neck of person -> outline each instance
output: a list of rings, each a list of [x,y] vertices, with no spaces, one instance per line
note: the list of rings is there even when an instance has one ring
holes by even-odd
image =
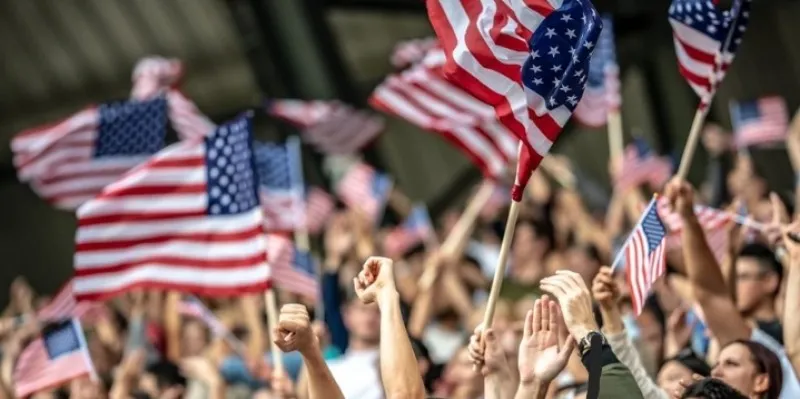
[[[348,351],[358,351],[375,350],[379,348],[379,345],[376,343],[369,342],[365,340],[351,337],[350,341],[349,339]]]
[[[750,311],[747,316],[752,319],[756,321],[765,321],[763,322],[772,321],[778,319],[773,302],[774,302],[772,298],[764,300]]]

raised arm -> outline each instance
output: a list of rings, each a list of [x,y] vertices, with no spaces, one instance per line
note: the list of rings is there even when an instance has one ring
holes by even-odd
[[[785,349],[795,371],[800,376],[800,245],[787,237],[784,238],[785,245],[789,253],[789,269],[786,284],[785,302],[783,312],[783,333]],[[800,222],[796,221],[785,229],[786,233],[791,232],[795,234],[800,234]]]
[[[381,312],[380,336],[380,368],[382,380],[387,399],[416,399],[425,397],[425,389],[403,320],[400,307],[399,295],[395,286],[393,272],[393,261],[387,258],[379,257],[370,257],[363,266],[362,270],[354,280],[356,293],[363,303],[377,302]]]
[[[704,231],[694,212],[694,195],[692,187],[684,181],[679,179],[673,179],[667,186],[665,192],[674,209],[680,216],[683,223],[682,240],[683,252],[687,275],[692,286],[694,299],[701,308],[706,317],[707,324],[722,347],[737,339],[750,339],[751,329],[740,314],[733,301],[720,267],[715,258],[706,240]]]

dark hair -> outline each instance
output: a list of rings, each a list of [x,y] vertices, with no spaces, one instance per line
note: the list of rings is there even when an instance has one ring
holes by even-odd
[[[748,243],[741,248],[738,254],[738,257],[743,258],[752,258],[756,260],[759,265],[761,270],[765,272],[772,272],[776,274],[778,278],[778,283],[775,290],[772,294],[774,296],[778,294],[783,277],[783,267],[776,257],[774,252],[770,248],[763,244],[757,243]]]
[[[146,372],[152,374],[156,377],[157,386],[159,390],[167,389],[176,385],[182,386],[186,386],[186,378],[182,375],[178,366],[170,361],[162,360],[147,367]]]
[[[549,220],[537,218],[527,218],[520,220],[519,224],[526,224],[530,225],[537,237],[546,240],[548,245],[546,252],[548,253],[554,249],[556,244],[555,241],[555,229],[551,221]]]
[[[672,361],[677,362],[689,370],[694,374],[700,375],[707,378],[711,372],[711,367],[701,358],[694,353],[691,348],[685,348],[676,355],[663,361],[664,364]]]
[[[746,347],[749,351],[751,360],[755,365],[758,373],[767,374],[769,385],[763,396],[767,399],[778,399],[780,395],[783,382],[782,368],[778,357],[770,349],[759,343],[751,340],[743,339],[739,339],[730,343],[725,347],[735,344],[740,344]]]
[[[713,378],[704,378],[704,379],[694,382],[686,389],[681,397],[683,399],[693,398],[716,399],[746,399],[748,398],[732,387],[720,380]]]

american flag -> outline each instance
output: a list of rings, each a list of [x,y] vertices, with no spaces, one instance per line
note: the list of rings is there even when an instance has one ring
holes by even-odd
[[[33,341],[24,349],[20,355],[13,372],[13,379],[16,397],[23,398],[41,391],[59,386],[64,383],[87,375],[96,378],[96,374],[81,326],[77,319],[71,319],[45,326],[41,337]]]
[[[647,183],[654,189],[658,190],[670,177],[672,173],[672,162],[666,157],[660,157],[652,151],[645,141],[640,139],[636,139],[627,146],[623,156],[621,170],[615,180],[615,187],[619,190],[624,190]]]
[[[324,190],[317,187],[310,187],[307,193],[306,200],[306,229],[309,234],[317,234],[321,232],[335,209],[335,199]]]
[[[501,210],[509,205],[511,200],[510,193],[510,188],[506,185],[495,182],[486,181],[484,184],[489,184],[493,186],[493,191],[486,204],[480,212],[482,217],[491,219],[495,217]]]
[[[589,63],[588,81],[582,98],[574,112],[575,119],[585,125],[592,127],[600,127],[606,124],[608,113],[619,109],[621,102],[619,74],[619,68],[616,60],[615,41],[611,16],[602,16],[603,26],[596,46]]]
[[[267,244],[273,279],[275,286],[293,293],[304,296],[316,301],[319,294],[319,283],[316,274],[315,260],[309,252],[300,250],[294,246],[292,240],[285,236],[276,234],[267,234]]]
[[[384,238],[383,248],[387,256],[393,257],[400,256],[418,244],[427,242],[433,238],[435,233],[427,208],[423,205],[415,205],[404,222],[390,231]]]
[[[261,292],[268,287],[269,269],[266,263],[266,245],[263,235],[263,219],[258,196],[258,179],[252,149],[252,129],[250,119],[245,117],[221,126],[201,141],[187,141],[171,145],[103,190],[98,197],[88,202],[78,210],[78,226],[76,235],[74,291],[76,299],[99,300],[139,287],[186,291],[208,296],[240,295],[244,292]]]
[[[497,119],[523,142],[530,157],[529,165],[534,169],[548,152],[580,100],[586,83],[590,57],[602,28],[602,22],[589,0],[566,0],[562,2],[510,2],[498,0],[426,0],[429,17],[447,57],[446,73],[448,78],[495,108]],[[552,3],[561,4],[557,9]]]
[[[255,143],[254,150],[256,165],[260,181],[260,193],[266,231],[293,231],[303,226],[305,220],[304,191],[304,183],[301,163],[300,142],[297,137],[291,137],[284,143]]]
[[[108,184],[118,179],[121,175],[164,147],[167,124],[167,103],[164,96],[149,100],[116,102],[88,108],[56,124],[30,129],[19,134],[12,140],[11,147],[15,154],[14,161],[20,181],[28,182],[36,193],[60,209],[73,210],[96,195]]]
[[[629,285],[635,314],[639,315],[653,285],[666,271],[665,248],[665,239],[667,231],[656,209],[656,200],[652,199],[648,205],[639,221],[623,246],[620,254],[615,261],[614,265],[624,259],[627,280]]]
[[[784,99],[777,96],[759,98],[753,101],[731,102],[730,110],[736,145],[739,149],[744,147],[785,142],[789,125],[789,113]]]
[[[412,123],[423,129],[435,132],[463,152],[487,177],[496,178],[503,176],[512,160],[516,159],[518,140],[508,129],[497,121],[493,107],[477,99],[449,81],[444,77],[442,66],[429,62],[390,76],[375,89],[369,100],[373,107],[384,112],[395,115]],[[429,59],[437,59],[436,53],[443,54],[442,50],[436,49],[429,52]]]
[[[380,173],[370,166],[362,163],[358,163],[350,167],[350,168],[336,186],[336,192],[340,199],[350,208],[356,210],[375,223],[378,223],[383,215],[384,210],[393,186],[391,179],[385,174]]]
[[[416,64],[424,59],[429,51],[439,46],[438,40],[434,37],[429,38],[417,39],[402,41],[396,44],[390,58],[391,64],[396,68],[404,68]]]
[[[267,112],[271,115],[286,121],[300,128],[303,141],[313,146],[322,153],[337,155],[345,155],[355,153],[373,141],[384,128],[384,122],[382,118],[367,112],[357,110],[348,105],[335,101],[306,101],[287,99],[267,101],[266,106]]]
[[[47,305],[38,310],[37,317],[40,321],[58,321],[71,318],[77,318],[83,321],[92,322],[106,313],[102,303],[86,301],[77,301],[74,296],[73,291],[73,283],[71,279],[63,286]]]
[[[696,217],[704,231],[707,242],[717,261],[722,262],[726,254],[728,242],[726,228],[731,219],[730,215],[726,212],[706,206],[696,205],[695,210]],[[660,196],[657,203],[657,208],[661,217],[670,232],[667,241],[668,249],[681,248],[681,233],[683,229],[683,222],[679,214],[673,211],[667,199]]]
[[[225,337],[230,334],[226,326],[198,299],[194,297],[188,297],[181,300],[178,305],[178,313],[185,316],[199,319],[210,329],[214,336],[219,337]]]
[[[711,95],[729,67],[740,44],[748,23],[751,0],[735,0],[731,9],[726,11],[720,11],[717,7],[718,0],[673,0],[669,10],[669,21],[673,30],[673,36],[680,73],[700,98],[701,106],[705,106],[711,101]]]

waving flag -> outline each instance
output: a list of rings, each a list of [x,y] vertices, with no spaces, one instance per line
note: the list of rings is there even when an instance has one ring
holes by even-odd
[[[311,187],[308,191],[306,198],[306,228],[308,233],[313,234],[319,234],[323,229],[335,208],[335,202],[334,198],[322,189],[317,187]]]
[[[751,0],[735,0],[731,9],[727,11],[720,11],[715,4],[719,1],[705,0],[673,0],[669,10],[669,21],[673,30],[673,35],[680,73],[701,99],[701,105],[707,105],[714,88],[723,78],[733,60],[749,21]]]
[[[726,212],[706,206],[695,205],[695,213],[699,222],[704,231],[706,240],[717,261],[721,263],[725,258],[728,242],[726,228],[731,219],[730,215]],[[657,209],[662,219],[669,230],[669,236],[667,240],[668,249],[681,248],[681,233],[683,229],[683,223],[681,218],[677,213],[673,212],[667,199],[665,198],[659,198],[657,205]]]
[[[268,234],[267,239],[268,251],[270,255],[270,265],[272,269],[274,284],[278,287],[293,293],[307,297],[316,301],[320,292],[314,260],[310,253],[296,248],[290,239],[282,235]]]
[[[13,379],[15,391],[15,397],[24,398],[37,392],[56,387],[71,380],[85,376],[97,377],[81,325],[76,319],[71,319],[46,326],[42,332],[42,336],[29,344],[21,353],[13,371]]]
[[[626,148],[622,161],[621,171],[615,180],[615,187],[620,190],[624,190],[647,183],[653,188],[657,190],[661,188],[666,181],[671,177],[672,171],[672,163],[668,158],[659,156],[650,149],[646,142],[640,139],[636,139],[633,143],[629,144]]]
[[[574,112],[575,118],[581,123],[591,127],[601,127],[607,123],[607,116],[610,111],[618,110],[621,102],[619,75],[619,69],[616,59],[613,26],[610,16],[603,16],[603,27],[589,64],[588,81],[582,98]]]
[[[789,113],[784,99],[777,96],[771,96],[752,101],[734,102],[730,103],[730,110],[736,146],[741,149],[752,146],[785,142],[789,126]]]
[[[418,244],[427,242],[434,236],[435,232],[427,210],[424,205],[417,205],[412,208],[410,213],[404,222],[389,232],[384,239],[383,247],[386,254],[391,257],[400,256]]]
[[[446,72],[449,79],[494,108],[498,120],[519,138],[525,146],[530,167],[536,167],[555,141],[580,100],[587,81],[588,63],[603,25],[589,0],[565,0],[561,2],[511,2],[496,0],[426,0],[429,17],[447,57]]]
[[[423,129],[435,132],[463,152],[487,177],[496,178],[503,176],[512,160],[516,159],[518,140],[508,129],[497,121],[492,107],[474,97],[449,81],[444,77],[441,64],[433,62],[418,65],[398,74],[389,77],[375,89],[369,100],[373,107],[389,114],[393,114],[414,124]],[[429,52],[429,59],[435,59],[443,52],[437,49]]]
[[[159,97],[151,100],[115,102],[88,108],[56,124],[27,130],[14,137],[11,146],[15,154],[14,161],[20,181],[29,183],[37,194],[58,208],[73,210],[96,195],[108,184],[114,181],[127,171],[164,147],[167,124],[167,104],[165,98]]]
[[[198,299],[194,297],[189,297],[181,300],[178,304],[178,313],[182,315],[199,319],[209,328],[214,336],[219,337],[224,337],[230,334],[226,326]]]
[[[258,196],[258,178],[252,151],[252,132],[249,118],[242,118],[221,126],[201,141],[187,141],[170,146],[104,189],[98,197],[88,202],[78,210],[78,226],[76,234],[74,292],[77,299],[102,299],[139,287],[186,291],[208,296],[237,295],[247,292],[261,292],[268,287],[269,269],[266,263],[266,246],[263,234],[263,219]]]
[[[386,175],[378,172],[371,166],[361,163],[352,166],[338,184],[336,188],[337,196],[350,208],[358,211],[374,223],[378,223],[383,215],[384,210],[393,186],[391,179]]]
[[[87,301],[77,301],[74,296],[73,289],[73,283],[71,279],[63,286],[51,301],[37,312],[37,318],[41,321],[59,321],[72,318],[76,318],[83,321],[91,322],[105,315],[106,311],[102,303]]]
[[[427,55],[429,51],[439,46],[438,40],[434,37],[429,38],[408,40],[397,43],[390,58],[391,64],[396,68],[404,68],[416,64],[424,59]]]
[[[301,129],[302,140],[315,147],[319,151],[327,154],[344,155],[355,153],[373,141],[384,128],[384,121],[379,117],[366,112],[360,111],[337,101],[306,101],[286,99],[267,101],[266,105],[267,113],[290,123]]]
[[[639,221],[623,246],[620,254],[624,256],[624,263],[626,267],[626,276],[630,289],[633,308],[636,315],[640,314],[646,300],[653,285],[666,271],[665,246],[666,229],[656,209],[656,202],[654,198],[647,207]],[[619,254],[614,264],[615,266],[622,259]]]
[[[264,213],[265,229],[269,231],[293,231],[305,224],[304,186],[303,175],[301,166],[300,141],[295,137],[291,137],[284,144],[278,143],[256,143],[254,149],[255,160],[260,182],[260,191],[262,208]]]

